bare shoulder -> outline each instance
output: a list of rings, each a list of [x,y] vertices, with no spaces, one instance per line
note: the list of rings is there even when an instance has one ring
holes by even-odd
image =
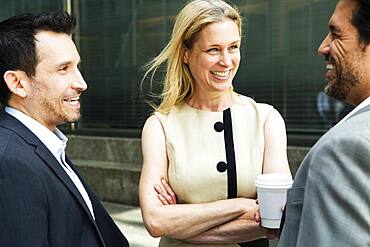
[[[154,114],[149,117],[148,116],[147,120],[146,120],[143,128],[142,137],[148,132],[163,132],[162,126],[160,121],[158,117]]]
[[[163,127],[159,119],[156,115],[154,115],[154,114],[147,118],[142,131],[142,145],[143,149],[147,146],[150,150],[154,148],[158,148],[164,145],[165,141],[165,135]]]
[[[160,124],[158,117],[154,114],[153,114],[147,118],[144,125],[144,128],[149,128],[153,126],[155,126],[159,124]]]

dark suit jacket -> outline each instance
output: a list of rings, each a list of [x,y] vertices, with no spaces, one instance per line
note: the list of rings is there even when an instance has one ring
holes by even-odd
[[[341,124],[330,129],[312,148],[303,161],[295,177],[292,188],[288,190],[285,222],[279,242],[278,247],[304,247],[333,246],[337,247],[360,246],[370,246],[370,106],[366,106],[350,117]]]
[[[19,121],[2,110],[0,116],[0,246],[13,247],[47,247],[118,247],[129,246],[127,241],[95,195],[75,170],[90,197],[94,209],[95,221],[92,217],[80,193],[53,155],[37,137]],[[72,163],[67,159],[68,163],[73,167]]]

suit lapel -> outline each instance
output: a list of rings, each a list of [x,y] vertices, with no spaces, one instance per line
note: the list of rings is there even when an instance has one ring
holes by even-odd
[[[89,187],[85,182],[79,173],[75,168],[72,161],[66,156],[66,162],[70,165],[71,169],[75,172],[78,177],[83,185],[89,197],[92,204],[92,207],[94,211],[95,216],[95,220],[93,220],[91,215],[89,211],[89,216],[94,223],[94,225],[100,238],[102,242],[104,247],[105,247],[105,244],[104,239],[99,228],[99,227],[96,222],[99,212],[97,209],[98,209],[97,204],[100,203],[99,199],[96,198],[95,194],[91,191]],[[84,202],[84,204],[86,207],[87,208],[86,204]]]
[[[24,125],[18,120],[9,114],[5,112],[4,108],[0,113],[0,126],[1,126],[12,131],[16,133],[29,144],[35,146],[41,141]]]
[[[60,180],[67,188],[75,198],[81,205],[91,221],[95,223],[94,219],[93,219],[89,210],[85,202],[80,193],[71,179],[63,169],[60,164],[46,147],[41,142],[37,147],[35,151],[36,153],[55,174]]]

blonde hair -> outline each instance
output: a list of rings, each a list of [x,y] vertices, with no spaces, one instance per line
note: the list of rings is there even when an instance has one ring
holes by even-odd
[[[194,85],[194,80],[189,69],[188,65],[183,62],[184,49],[191,49],[193,45],[199,37],[199,34],[205,26],[212,23],[221,22],[230,19],[236,23],[238,27],[241,36],[242,19],[237,9],[232,7],[223,0],[192,0],[178,13],[173,29],[171,39],[161,53],[146,65],[146,71],[144,78],[151,73],[151,84],[158,68],[165,63],[167,64],[166,73],[163,85],[163,90],[161,95],[162,101],[158,107],[154,107],[156,111],[163,113],[168,113],[172,107],[183,100],[187,97],[193,95]]]

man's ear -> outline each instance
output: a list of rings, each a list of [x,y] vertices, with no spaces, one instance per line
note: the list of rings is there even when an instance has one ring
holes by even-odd
[[[4,80],[8,88],[11,92],[11,93],[16,95],[24,99],[27,95],[27,90],[26,90],[28,82],[28,78],[24,71],[17,71],[9,70],[5,72],[4,76]]]

